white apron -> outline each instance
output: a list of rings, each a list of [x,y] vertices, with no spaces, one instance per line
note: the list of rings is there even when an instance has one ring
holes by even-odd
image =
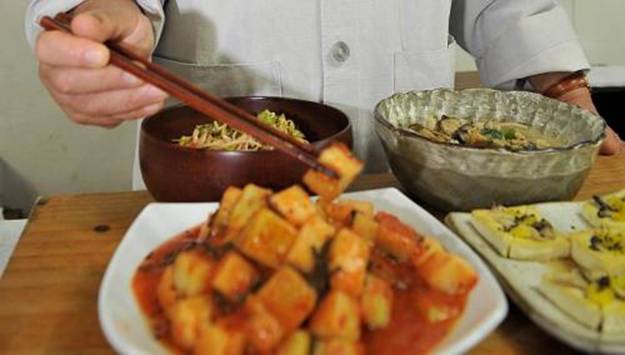
[[[589,67],[580,45],[564,11],[555,0],[452,0],[432,0],[144,0],[136,0],[151,19],[160,38],[155,54],[155,61],[184,76],[216,95],[272,95],[293,97],[322,102],[337,107],[346,113],[352,122],[356,155],[366,161],[366,172],[386,170],[386,161],[381,146],[372,129],[372,110],[379,100],[399,91],[453,86],[453,41],[448,40],[450,31],[462,46],[474,55],[484,84],[508,89],[523,86],[522,79],[530,75],[554,71],[575,71]],[[69,10],[82,0],[32,0],[26,16],[26,30],[31,45],[39,28],[36,23],[41,16]],[[136,189],[143,187],[136,161],[133,185]]]
[[[453,86],[453,51],[447,37],[451,0],[385,0],[357,1],[349,0],[315,1],[274,0],[264,1],[232,0],[179,1],[169,0],[165,6],[166,25],[155,53],[154,61],[189,79],[215,95],[224,96],[261,95],[294,97],[321,102],[335,107],[346,113],[353,125],[354,149],[357,155],[366,162],[366,172],[386,170],[386,158],[373,129],[373,109],[376,103],[395,92],[408,90]]]

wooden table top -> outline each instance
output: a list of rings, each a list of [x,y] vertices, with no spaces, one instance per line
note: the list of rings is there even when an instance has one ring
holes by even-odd
[[[65,195],[41,199],[33,210],[30,220],[0,283],[0,353],[92,354],[113,352],[100,331],[97,312],[97,298],[100,282],[111,256],[128,227],[137,215],[152,199],[147,192],[124,192],[120,193]],[[471,354],[524,354],[573,352],[570,348],[551,337],[534,325],[521,311],[512,305],[504,322],[491,334],[472,350]],[[611,192],[625,187],[625,155],[610,157],[600,157],[577,197],[582,200],[594,194]],[[352,187],[356,190],[398,185],[391,174],[362,176]]]

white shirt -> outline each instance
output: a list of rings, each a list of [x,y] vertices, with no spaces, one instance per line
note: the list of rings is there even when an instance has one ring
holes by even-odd
[[[227,96],[250,95],[271,95],[295,97],[323,102],[341,109],[349,116],[354,128],[356,154],[367,161],[367,171],[379,171],[386,168],[386,160],[381,146],[373,130],[372,112],[376,103],[395,92],[453,86],[453,37],[476,58],[482,81],[487,86],[510,89],[519,87],[520,79],[539,73],[587,69],[589,65],[564,10],[553,0],[271,0],[258,1],[238,0],[169,0],[163,5],[161,0],[138,0],[137,2],[152,20],[159,42],[155,52],[155,61],[184,76],[217,95]],[[34,0],[27,11],[26,30],[31,44],[40,28],[36,24],[38,18],[70,9],[83,1],[77,0]]]

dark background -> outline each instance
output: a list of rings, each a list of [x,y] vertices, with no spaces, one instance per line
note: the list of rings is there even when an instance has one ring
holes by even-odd
[[[593,99],[600,114],[607,122],[609,126],[613,129],[623,138],[625,138],[625,87],[619,88],[593,88],[592,93]]]

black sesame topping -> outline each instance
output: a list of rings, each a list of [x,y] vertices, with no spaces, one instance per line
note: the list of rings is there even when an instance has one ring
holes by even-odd
[[[601,290],[606,288],[610,286],[610,278],[607,276],[603,276],[605,277],[602,277],[597,281],[598,285]]]

